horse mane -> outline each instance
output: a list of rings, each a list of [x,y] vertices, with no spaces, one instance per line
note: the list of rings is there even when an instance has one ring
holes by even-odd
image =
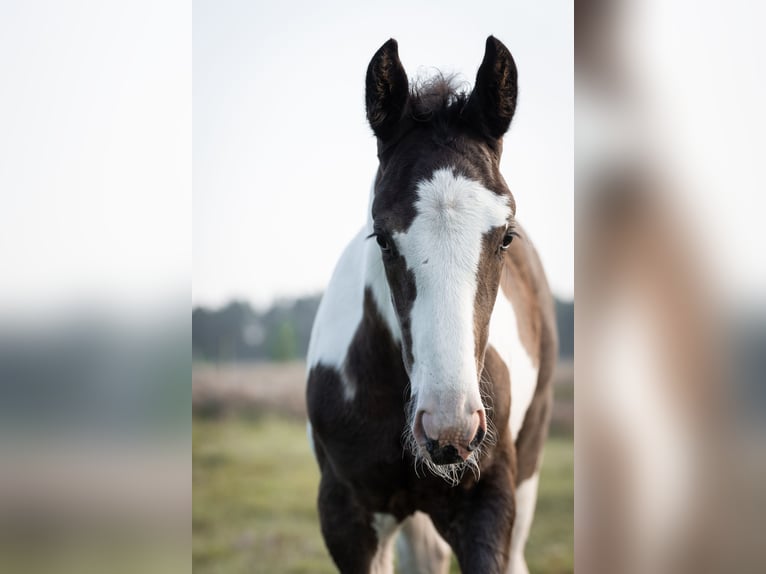
[[[444,74],[438,70],[434,76],[427,78],[417,78],[410,87],[410,102],[409,115],[415,121],[421,123],[430,123],[445,127],[454,124],[460,116],[470,95],[467,82],[458,80],[457,76],[453,74]]]

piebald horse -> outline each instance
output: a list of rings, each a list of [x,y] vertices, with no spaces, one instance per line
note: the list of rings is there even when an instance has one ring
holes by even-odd
[[[509,50],[491,35],[471,93],[462,93],[443,77],[410,85],[392,38],[373,56],[366,74],[366,116],[377,139],[379,166],[372,189],[367,221],[340,258],[315,319],[308,355],[307,405],[310,437],[321,472],[318,500],[321,529],[330,553],[341,573],[392,572],[394,545],[403,572],[446,572],[453,551],[464,573],[528,572],[523,552],[534,514],[542,446],[547,435],[557,343],[552,298],[537,254],[515,218],[515,201],[499,170],[503,136],[510,126],[517,100],[517,70]]]

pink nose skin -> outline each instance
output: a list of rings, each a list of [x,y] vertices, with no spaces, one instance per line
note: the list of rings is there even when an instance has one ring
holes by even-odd
[[[484,409],[479,409],[469,416],[459,419],[453,417],[441,419],[437,416],[427,411],[419,411],[416,417],[413,430],[416,441],[428,451],[433,461],[437,464],[449,464],[466,460],[482,441],[486,433],[486,415]]]

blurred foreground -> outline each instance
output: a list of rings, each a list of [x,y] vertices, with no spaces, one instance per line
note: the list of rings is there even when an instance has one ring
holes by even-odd
[[[577,247],[576,251],[577,429],[577,567],[588,574],[764,572],[763,516],[766,509],[766,402],[764,398],[766,331],[766,273],[764,213],[764,147],[766,80],[763,70],[763,8],[754,4],[648,0],[577,0],[575,28],[576,114],[575,170]]]

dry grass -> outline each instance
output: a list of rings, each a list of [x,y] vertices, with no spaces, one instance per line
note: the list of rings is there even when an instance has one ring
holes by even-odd
[[[207,417],[216,417],[234,414],[256,415],[266,413],[275,413],[301,419],[306,418],[305,397],[306,368],[303,362],[285,363],[235,363],[218,365],[210,364],[196,364],[192,372],[193,389],[192,394],[193,411],[196,416]],[[571,362],[560,362],[554,375],[555,397],[552,426],[555,432],[573,432],[573,366]]]
[[[276,413],[298,418],[306,418],[305,397],[305,383],[306,379],[305,362],[292,362],[290,363],[236,363],[219,365],[207,364],[196,364],[192,371],[192,403],[193,413],[198,416],[217,416],[235,413],[252,414],[267,412]]]

